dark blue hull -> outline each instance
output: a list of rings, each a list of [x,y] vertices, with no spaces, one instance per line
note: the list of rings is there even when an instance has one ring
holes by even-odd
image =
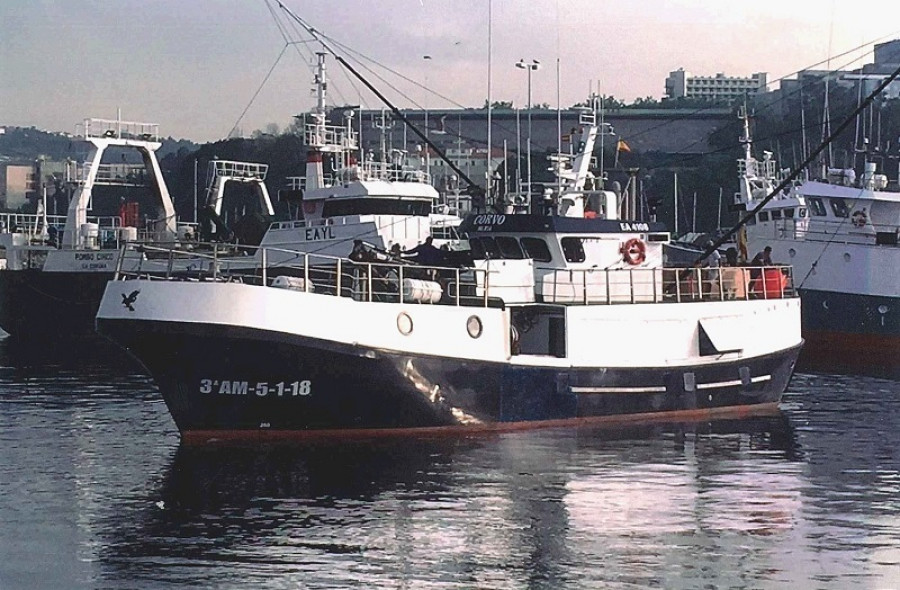
[[[98,330],[129,350],[152,374],[184,439],[312,433],[457,427],[493,428],[497,425],[532,425],[607,417],[735,410],[776,405],[791,376],[800,346],[763,357],[704,366],[673,368],[576,368],[524,367],[511,364],[398,354],[288,335],[222,326],[109,320],[98,320]]]
[[[106,284],[114,275],[110,272],[50,272],[34,269],[30,270],[0,270],[0,328],[18,339],[39,341],[53,338],[91,335],[95,334],[94,321]]]
[[[799,363],[802,369],[855,372],[900,378],[900,298],[808,290],[801,290],[802,322],[803,335],[806,342]]]

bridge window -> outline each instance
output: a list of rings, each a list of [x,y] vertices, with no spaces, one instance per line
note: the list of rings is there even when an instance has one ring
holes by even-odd
[[[552,258],[550,251],[545,241],[541,238],[527,237],[523,237],[520,241],[521,245],[524,249],[528,257],[537,262],[550,262]]]
[[[524,253],[523,253],[518,241],[514,238],[506,236],[496,237],[496,242],[501,254],[502,258],[509,259],[524,259],[525,257]]]
[[[794,208],[787,208],[785,209],[784,210],[784,217],[787,218],[794,218],[795,212]]]
[[[775,209],[771,211],[771,216],[773,220],[780,219],[782,218],[782,210],[778,209]]]
[[[493,237],[478,237],[476,238],[470,238],[469,242],[472,253],[473,259],[477,260],[496,259],[502,258],[500,251]]]
[[[323,217],[331,217],[353,215],[397,215],[428,216],[432,208],[431,200],[415,200],[395,198],[381,198],[366,197],[351,199],[330,199],[326,200],[323,211]]]
[[[769,213],[767,212],[760,212],[758,215],[760,223],[761,222],[765,222],[769,221]]]
[[[807,203],[811,214],[814,216],[827,216],[827,212],[825,207],[821,198],[814,198],[812,197],[807,199]]]
[[[844,199],[840,198],[831,198],[829,199],[833,214],[837,217],[845,218],[849,216],[849,209]]]
[[[561,244],[564,255],[567,262],[584,262],[585,258],[585,253],[581,238],[572,237],[561,238]]]

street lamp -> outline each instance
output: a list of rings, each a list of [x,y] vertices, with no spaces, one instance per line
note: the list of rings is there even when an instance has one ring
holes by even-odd
[[[426,64],[425,81],[425,92],[426,90],[424,105],[425,137],[426,135],[425,156],[426,175],[429,183],[431,183],[430,172],[430,149],[428,144],[429,132],[428,92],[429,94],[428,81],[428,64]],[[429,55],[424,55],[422,60],[429,61],[433,58]]]
[[[531,136],[532,132],[531,113],[532,106],[531,104],[532,72],[540,68],[540,62],[537,60],[532,60],[530,63],[522,59],[515,64],[517,68],[527,70],[527,89],[528,129],[528,135],[526,139],[527,175],[527,181],[529,200],[532,189],[531,164]]]

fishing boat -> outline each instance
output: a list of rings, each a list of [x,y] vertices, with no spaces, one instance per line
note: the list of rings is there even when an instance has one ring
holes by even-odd
[[[174,243],[177,231],[173,204],[163,180],[155,152],[161,147],[158,125],[153,124],[93,118],[84,120],[75,134],[89,149],[84,163],[70,163],[66,173],[68,186],[75,189],[65,216],[48,215],[45,200],[39,201],[37,214],[7,214],[0,229],[0,250],[6,266],[0,270],[0,328],[15,336],[47,338],[54,335],[92,330],[94,316],[106,282],[112,278],[121,245],[140,241]],[[138,152],[143,164],[112,162],[103,156],[108,152],[125,155],[125,151]],[[118,195],[136,187],[144,189],[143,198],[127,201]],[[129,248],[128,260],[123,262],[126,268],[142,254]],[[100,186],[114,187],[116,194],[106,191],[104,200]]]
[[[346,436],[433,430],[497,430],[606,421],[746,415],[774,411],[789,381],[801,346],[799,300],[793,289],[790,268],[748,269],[668,268],[663,265],[663,247],[671,237],[661,224],[619,218],[616,193],[581,190],[598,127],[590,122],[581,128],[583,149],[560,176],[560,191],[541,201],[542,212],[484,212],[468,216],[459,227],[471,247],[469,263],[420,265],[370,252],[349,259],[260,247],[260,258],[280,260],[278,277],[262,264],[254,275],[215,271],[202,279],[175,275],[163,279],[122,272],[106,288],[97,317],[97,329],[139,360],[156,382],[184,441],[334,435]]]
[[[78,126],[75,137],[88,149],[84,162],[69,162],[65,181],[72,191],[65,216],[48,215],[45,202],[40,201],[36,215],[7,214],[0,230],[0,252],[6,263],[0,271],[0,328],[18,339],[43,340],[50,338],[80,337],[94,334],[94,318],[105,287],[117,268],[152,274],[172,271],[168,260],[157,257],[148,247],[163,245],[198,248],[198,224],[177,222],[174,205],[164,180],[156,154],[161,145],[158,124],[90,118]],[[274,211],[265,185],[266,164],[218,160],[210,163],[208,215],[218,223],[217,231],[226,231],[222,206],[225,186],[233,181],[249,186],[259,197],[259,211],[270,217]],[[213,245],[221,259],[237,253],[232,246]],[[138,153],[142,164],[127,164],[128,154]]]
[[[746,228],[747,249],[750,257],[770,246],[772,260],[791,264],[795,270],[796,285],[802,301],[802,328],[806,342],[800,364],[811,369],[842,370],[900,377],[900,246],[900,192],[896,191],[897,182],[878,172],[875,162],[866,162],[860,176],[854,169],[827,169],[821,179],[797,181],[787,186],[759,209]],[[771,153],[765,152],[761,161],[753,157],[748,117],[743,113],[743,138],[744,156],[739,162],[740,191],[735,195],[736,204],[749,210],[757,208],[783,180]]]
[[[362,152],[359,145],[359,133],[354,127],[354,109],[342,109],[343,120],[337,125],[328,122],[326,53],[318,52],[313,90],[317,103],[306,117],[303,133],[307,148],[305,176],[291,178],[291,187],[298,213],[289,220],[272,222],[261,242],[277,258],[266,263],[279,264],[278,249],[298,250],[335,257],[349,257],[355,243],[360,240],[384,251],[396,246],[403,250],[414,248],[431,236],[439,245],[456,240],[455,228],[461,221],[459,215],[446,211],[427,171],[403,164],[402,151],[394,150],[387,142],[385,123],[381,123],[381,148],[378,154]]]

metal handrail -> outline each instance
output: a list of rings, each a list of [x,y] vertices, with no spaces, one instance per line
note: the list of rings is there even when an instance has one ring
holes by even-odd
[[[424,281],[422,285],[435,290],[440,286],[440,304],[488,306],[494,289],[499,294],[503,287],[492,287],[491,270],[410,265],[389,261],[363,262],[281,248],[257,247],[256,256],[228,257],[223,246],[212,244],[210,253],[193,249],[142,245],[142,251],[147,254],[155,251],[165,256],[166,263],[151,274],[144,268],[125,271],[122,264],[128,248],[122,247],[116,269],[116,279],[140,276],[163,279],[203,279],[215,281],[236,281],[274,287],[277,277],[284,275],[303,278],[302,291],[350,297],[358,300],[408,302],[403,290],[406,278]],[[768,266],[764,267],[676,268],[558,269],[544,275],[535,284],[536,295],[542,303],[564,305],[600,305],[698,302],[792,298],[797,296],[791,266]],[[284,260],[287,253],[289,260],[270,264],[273,260]]]

